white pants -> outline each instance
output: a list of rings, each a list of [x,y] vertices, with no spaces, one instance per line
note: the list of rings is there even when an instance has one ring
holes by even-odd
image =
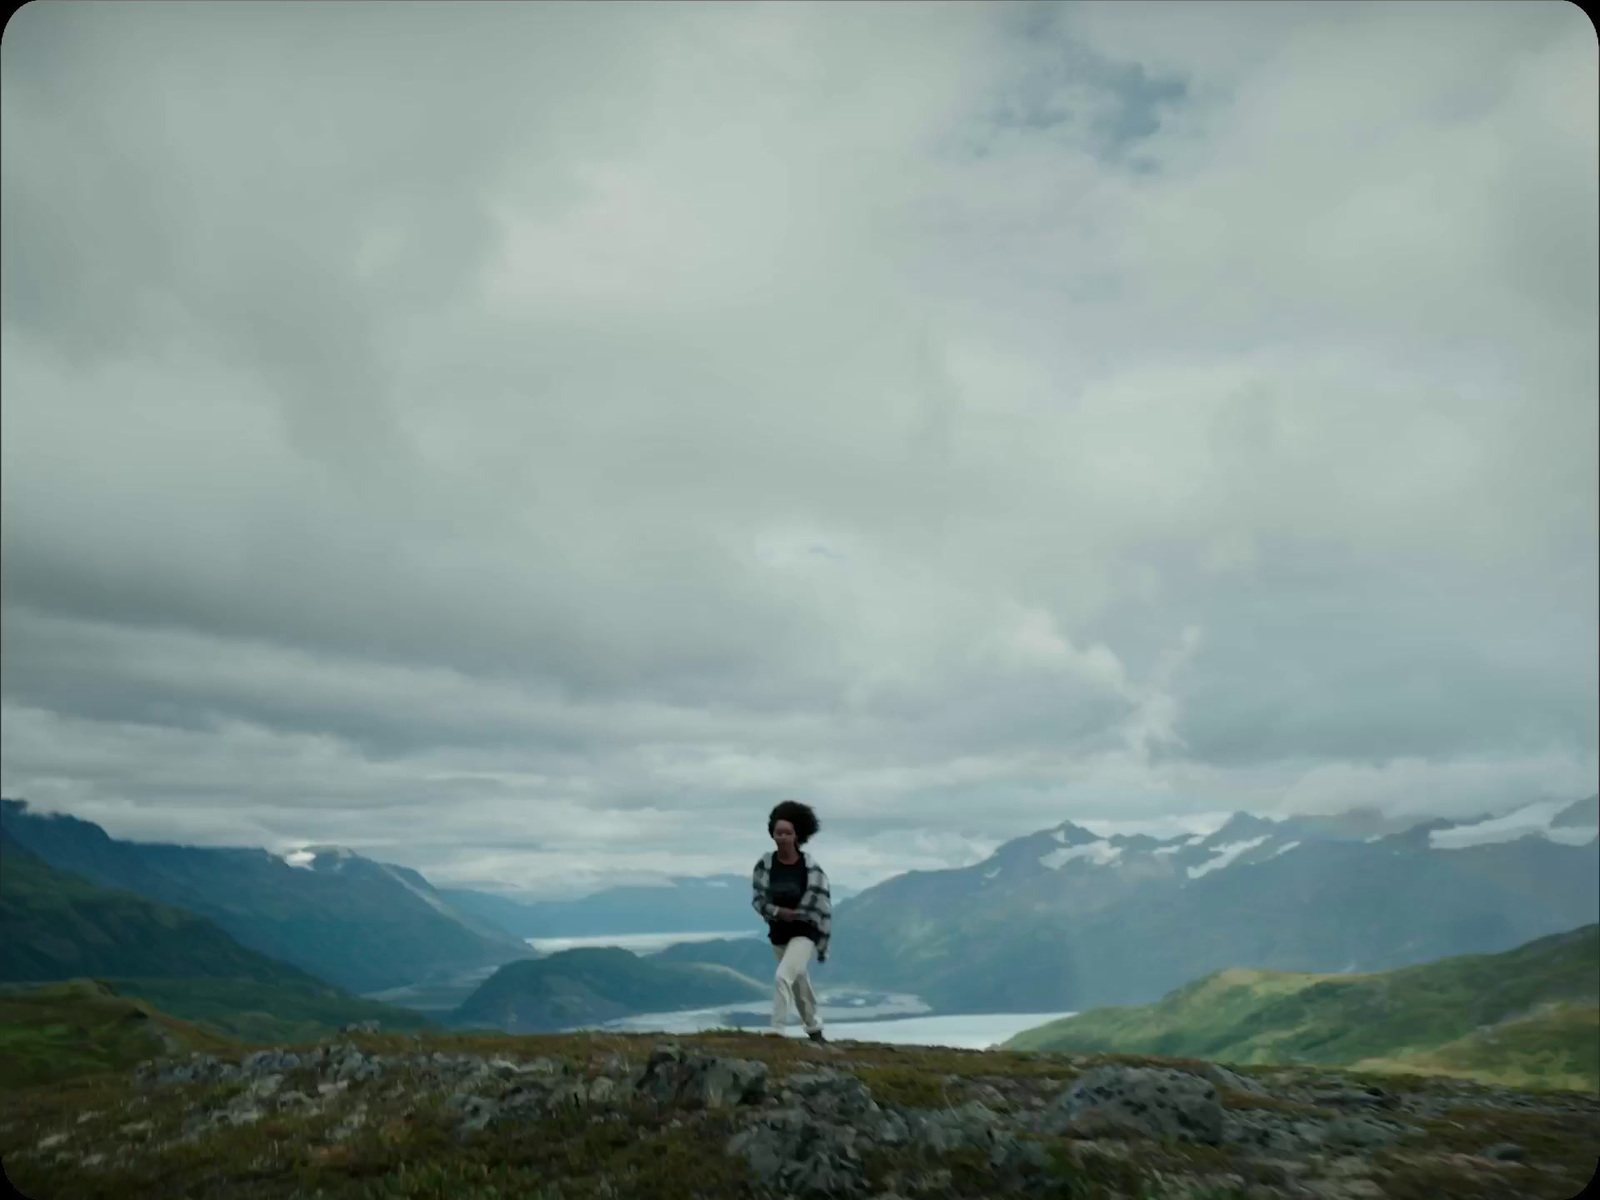
[[[810,938],[794,937],[784,946],[772,945],[778,964],[775,974],[772,1027],[775,1032],[781,1033],[787,1022],[790,1006],[797,1008],[801,1022],[808,1033],[818,1032],[823,1028],[817,1014],[817,1001],[806,970],[816,947]]]

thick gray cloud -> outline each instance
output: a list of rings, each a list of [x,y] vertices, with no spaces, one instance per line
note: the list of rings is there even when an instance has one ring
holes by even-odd
[[[617,878],[741,869],[762,846],[765,808],[785,794],[818,804],[830,870],[857,886],[900,870],[970,861],[1004,838],[1063,820],[1205,822],[1229,808],[1473,813],[1592,790],[1597,767],[1597,321],[1596,64],[1592,28],[1571,5],[77,5],[20,9],[3,38],[0,216],[3,245],[3,782],[6,793],[98,820],[119,836],[273,845],[339,841],[452,880],[558,890]]]

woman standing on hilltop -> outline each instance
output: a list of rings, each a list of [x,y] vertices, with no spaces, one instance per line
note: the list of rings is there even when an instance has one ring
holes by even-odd
[[[791,1005],[796,1007],[802,1023],[812,1041],[825,1043],[814,991],[807,970],[814,953],[818,963],[825,961],[831,930],[831,899],[827,877],[820,866],[800,849],[821,827],[811,807],[790,799],[775,805],[768,817],[768,831],[776,847],[757,860],[752,877],[754,910],[769,924],[769,938],[777,961],[771,1030],[781,1036]]]

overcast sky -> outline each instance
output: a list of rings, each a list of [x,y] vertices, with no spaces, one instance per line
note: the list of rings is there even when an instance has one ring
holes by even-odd
[[[1063,821],[1199,823],[1230,810],[1475,814],[1594,792],[1597,769],[1597,319],[1597,49],[1590,22],[1568,3],[1105,4],[35,4],[14,16],[3,39],[3,760],[4,794],[97,821],[118,837],[288,848],[327,841],[421,869],[436,882],[557,892],[646,875],[748,872],[778,798],[815,803],[827,827],[811,848],[842,884],[976,860],[1001,840]]]

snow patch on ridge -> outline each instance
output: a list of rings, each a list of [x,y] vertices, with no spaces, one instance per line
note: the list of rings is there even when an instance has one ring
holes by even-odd
[[[378,864],[386,873],[408,891],[415,895],[437,911],[454,919],[458,916],[442,899],[417,887],[405,878],[391,864]]]
[[[1109,841],[1101,840],[1053,851],[1041,857],[1038,862],[1050,869],[1056,870],[1069,861],[1080,858],[1089,858],[1097,865],[1108,865],[1118,859],[1122,853],[1122,847],[1113,846]]]
[[[1514,841],[1529,835],[1538,835],[1563,844],[1582,845],[1600,836],[1600,831],[1582,828],[1551,828],[1552,821],[1567,805],[1560,801],[1547,801],[1527,805],[1510,813],[1473,824],[1429,831],[1429,846],[1435,849],[1458,849],[1494,843]]]
[[[1274,851],[1268,858],[1274,858],[1287,852],[1301,845],[1301,841],[1296,840],[1285,844]]]
[[[1197,879],[1213,871],[1225,868],[1233,862],[1241,855],[1262,844],[1267,840],[1269,835],[1262,835],[1250,840],[1233,843],[1217,848],[1216,856],[1197,867],[1187,868],[1188,878]]]

